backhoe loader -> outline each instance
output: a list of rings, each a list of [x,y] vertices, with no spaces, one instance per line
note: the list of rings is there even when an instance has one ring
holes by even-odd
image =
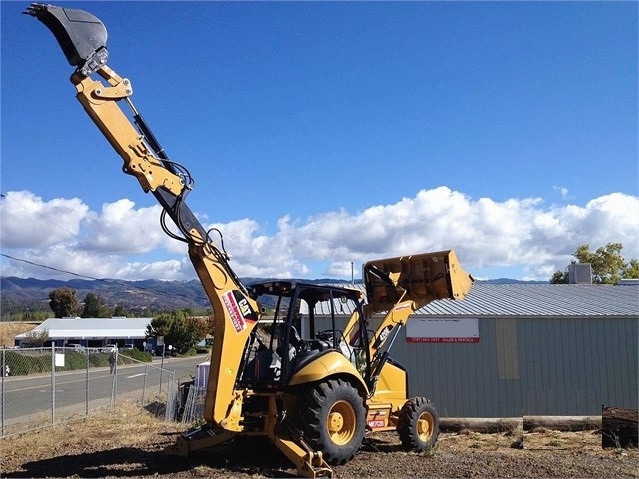
[[[388,355],[399,331],[414,311],[430,302],[443,299],[462,300],[472,286],[473,278],[461,267],[454,251],[450,250],[370,261],[362,266],[365,292],[357,288],[279,280],[244,285],[231,267],[222,241],[219,247],[212,238],[214,230],[206,230],[185,203],[194,183],[187,169],[171,160],[131,101],[133,90],[131,80],[121,77],[107,65],[106,28],[99,19],[86,11],[34,3],[23,12],[40,20],[53,33],[70,65],[76,68],[70,77],[80,104],[124,162],[122,172],[135,177],[144,192],[153,194],[162,207],[161,224],[167,234],[185,243],[196,272],[211,303],[214,320],[214,336],[205,405],[205,425],[180,437],[168,452],[182,456],[245,436],[267,437],[295,466],[298,475],[308,477],[332,477],[331,465],[342,465],[354,457],[367,433],[397,430],[405,449],[421,451],[432,447],[437,439],[439,418],[434,405],[424,397],[408,398],[407,370]],[[179,235],[167,227],[167,216],[176,225]]]

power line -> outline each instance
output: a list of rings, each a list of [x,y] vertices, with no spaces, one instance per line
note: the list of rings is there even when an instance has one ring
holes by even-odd
[[[97,278],[49,266],[38,263],[21,258],[17,258],[7,254],[0,253],[0,256],[7,258],[11,260],[21,262],[35,266],[78,277],[103,282],[109,284],[114,283],[124,287],[136,289],[143,292],[148,293],[162,294],[179,298],[192,299],[192,298],[186,295],[173,292],[154,290],[150,288],[144,288],[137,286],[115,279],[109,279]],[[203,299],[204,297],[199,298]]]
[[[0,252],[0,256],[5,257],[12,260],[29,264],[34,266],[43,268],[75,276],[88,279],[106,282],[106,280],[92,277],[80,274],[65,270],[63,270],[53,267],[33,262],[25,259],[19,258],[14,257]]]

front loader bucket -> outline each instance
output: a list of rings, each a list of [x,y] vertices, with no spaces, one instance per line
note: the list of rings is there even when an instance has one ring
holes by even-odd
[[[106,48],[107,32],[105,27],[101,21],[90,13],[82,10],[58,7],[51,5],[32,3],[24,13],[35,17],[45,25],[53,33],[70,65],[78,67],[79,71],[86,76],[106,63],[108,52]]]
[[[366,286],[369,308],[373,311],[386,311],[399,301],[414,301],[417,309],[432,301],[440,299],[451,299],[460,300],[464,298],[470,289],[474,281],[473,277],[461,267],[454,250],[436,252],[371,261],[364,264],[364,277]]]

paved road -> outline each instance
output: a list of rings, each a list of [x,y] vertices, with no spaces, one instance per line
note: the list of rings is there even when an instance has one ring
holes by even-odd
[[[115,375],[110,374],[109,368],[94,368],[83,370],[56,373],[54,377],[50,374],[43,374],[2,378],[2,386],[0,398],[0,418],[3,426],[26,422],[36,422],[50,423],[53,418],[53,404],[55,404],[55,417],[68,413],[89,413],[93,408],[109,405],[114,397],[118,400],[124,398],[135,397],[141,399],[144,393],[146,403],[152,401],[153,396],[167,391],[169,372],[175,372],[175,379],[188,380],[195,372],[196,365],[206,359],[202,356],[186,358],[168,358],[163,361],[164,370],[160,370],[161,360],[156,358],[152,363],[138,363],[131,365],[119,366]],[[160,391],[160,379],[162,384]]]

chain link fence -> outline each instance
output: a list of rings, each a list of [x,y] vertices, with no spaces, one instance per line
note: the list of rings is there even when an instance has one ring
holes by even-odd
[[[101,409],[112,407],[120,400],[139,401],[140,407],[168,420],[177,420],[179,387],[174,372],[135,359],[114,349],[70,348],[50,347],[42,348],[0,349],[0,428],[2,437],[38,429],[56,423],[97,414]]]
[[[188,392],[183,400],[183,409],[179,417],[182,423],[186,423],[188,424],[200,421],[204,418],[204,414],[206,394],[206,388],[197,387],[194,385],[188,388]]]

